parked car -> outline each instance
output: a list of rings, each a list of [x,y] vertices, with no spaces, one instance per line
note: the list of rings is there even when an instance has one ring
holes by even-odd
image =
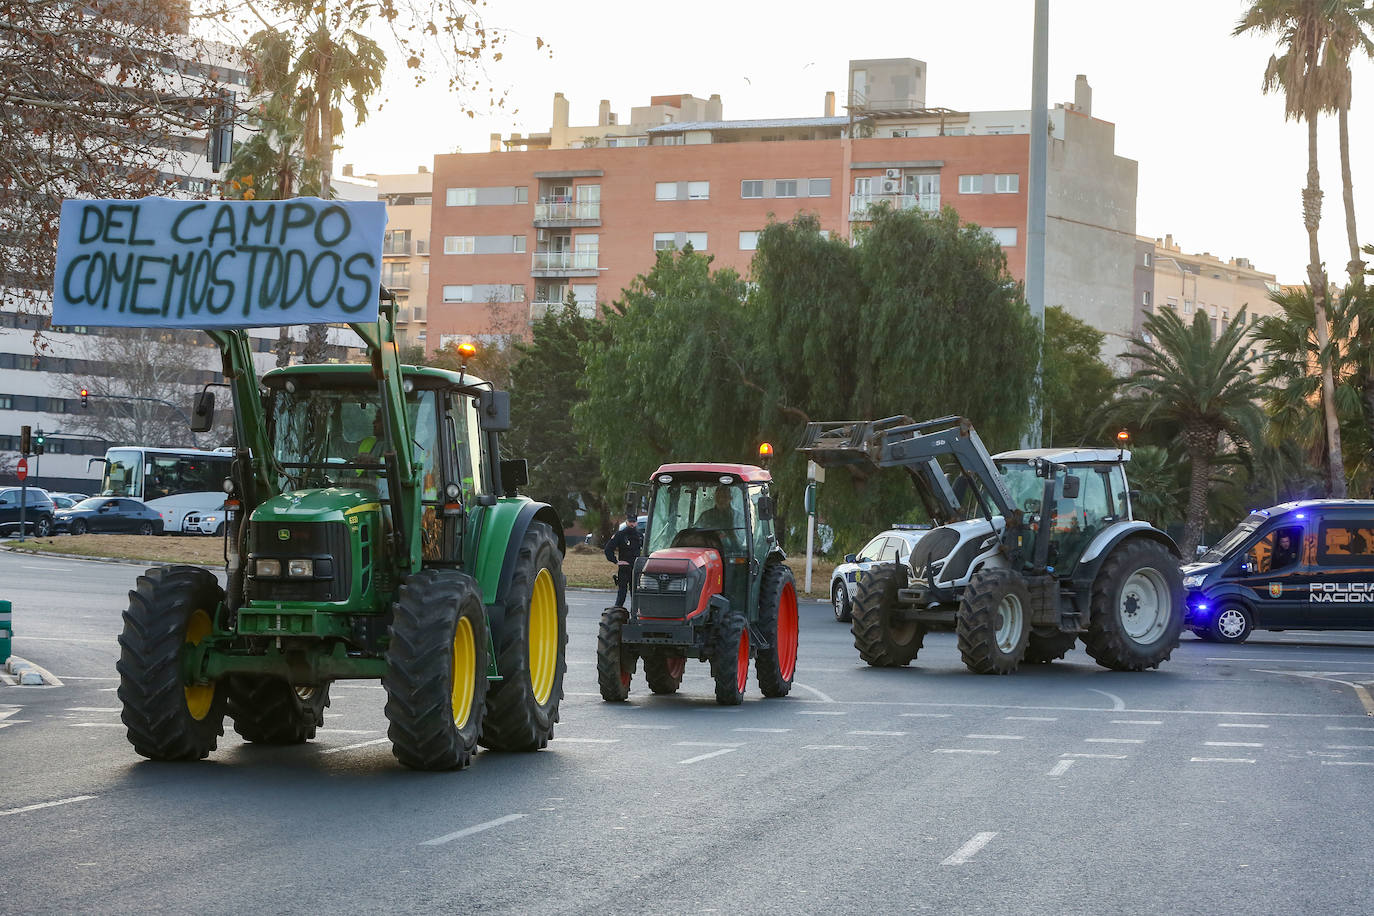
[[[1374,500],[1303,500],[1253,512],[1197,561],[1182,567],[1187,598],[1185,624],[1203,640],[1237,644],[1245,641],[1254,629],[1374,630]]]
[[[57,511],[55,520],[58,531],[64,530],[74,535],[93,533],[135,533],[145,535],[162,534],[163,522],[158,512],[135,499],[111,497],[91,497],[71,508]]]
[[[221,509],[206,511],[194,511],[187,514],[182,523],[181,532],[187,534],[214,535],[222,535],[224,526],[225,512]]]
[[[846,555],[843,563],[837,565],[832,574],[830,591],[835,619],[840,622],[849,622],[852,618],[852,602],[856,593],[857,579],[875,563],[907,563],[914,546],[931,530],[924,526],[895,526],[878,534],[857,554]]]
[[[20,527],[21,497],[23,501],[24,526],[26,530],[42,538],[53,533],[57,508],[49,495],[43,489],[34,487],[23,488],[10,487],[0,489],[0,533],[8,532],[17,533]]]
[[[81,501],[89,497],[81,496],[73,496],[69,494],[54,493],[49,495],[57,509],[62,509],[71,508]]]

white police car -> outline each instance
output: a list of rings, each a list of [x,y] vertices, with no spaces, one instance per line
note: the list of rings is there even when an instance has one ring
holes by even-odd
[[[930,530],[929,526],[907,525],[897,525],[876,535],[857,555],[851,554],[845,556],[845,561],[835,567],[831,580],[830,592],[835,619],[840,622],[851,621],[852,602],[855,596],[857,576],[876,563],[907,563],[913,548]]]

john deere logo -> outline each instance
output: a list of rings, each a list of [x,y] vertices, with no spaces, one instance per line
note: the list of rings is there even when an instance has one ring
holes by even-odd
[[[1282,594],[1282,584],[1271,582],[1268,586],[1270,596],[1273,598],[1280,598]]]
[[[286,541],[290,540],[291,534],[289,529],[278,529],[277,536],[280,541]]]

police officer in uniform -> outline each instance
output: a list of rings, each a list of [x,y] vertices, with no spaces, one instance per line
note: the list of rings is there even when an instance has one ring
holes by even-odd
[[[640,554],[643,542],[643,536],[637,528],[637,516],[629,512],[625,518],[625,524],[606,544],[604,554],[607,560],[618,564],[617,573],[614,579],[618,586],[615,607],[624,607],[628,588],[631,580],[634,559]]]

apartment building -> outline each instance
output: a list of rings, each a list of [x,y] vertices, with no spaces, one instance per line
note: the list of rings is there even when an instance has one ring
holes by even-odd
[[[383,248],[382,284],[395,292],[397,301],[397,342],[402,349],[415,346],[427,349],[426,316],[427,311],[433,176],[427,167],[421,165],[415,173],[397,174],[369,174],[364,177],[376,185],[372,198],[384,201],[387,206],[387,225]],[[352,176],[352,166],[345,166],[345,176]]]
[[[549,132],[494,140],[487,153],[436,156],[427,334],[429,346],[492,333],[500,326],[525,325],[571,292],[587,312],[616,299],[635,276],[651,268],[657,251],[691,245],[714,256],[714,265],[747,273],[759,232],[772,220],[786,221],[803,211],[815,212],[826,231],[851,238],[876,201],[934,212],[946,203],[1001,241],[1013,276],[1024,278],[1030,111],[965,112],[926,105],[926,64],[905,59],[850,61],[846,104],[837,112],[835,93],[828,93],[820,116],[726,121],[720,96],[659,95],[622,123],[602,101],[596,126],[569,127],[568,100],[556,93]],[[1091,89],[1079,76],[1074,99],[1051,110],[1045,302],[1061,305],[1093,326],[1123,338],[1133,330],[1136,163],[1114,152],[1114,125],[1091,116]]]

